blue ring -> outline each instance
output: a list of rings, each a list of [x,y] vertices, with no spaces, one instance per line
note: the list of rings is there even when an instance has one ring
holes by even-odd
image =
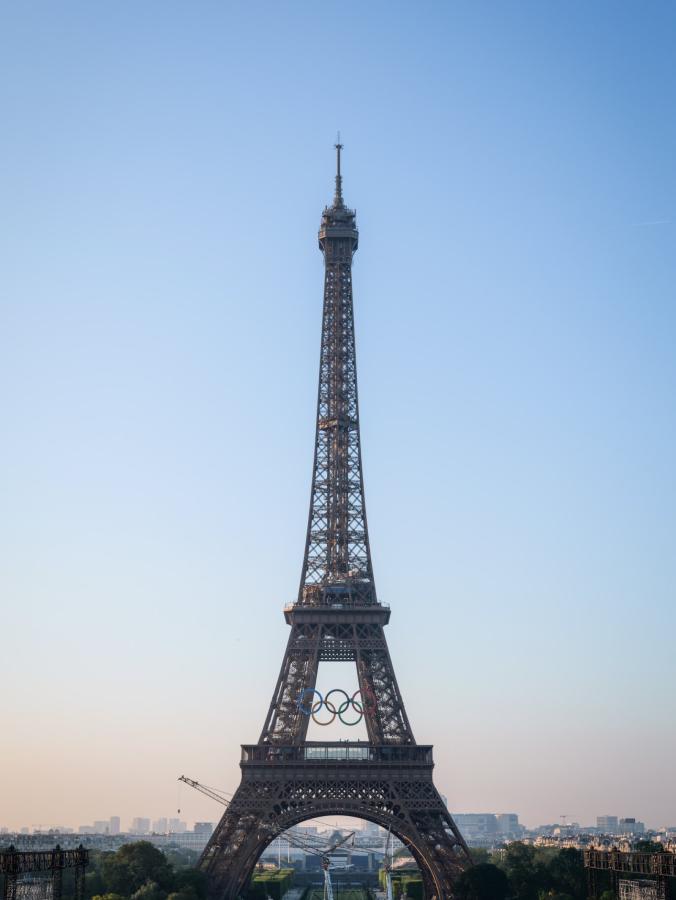
[[[312,695],[316,694],[319,698],[319,705],[316,709],[320,709],[324,702],[322,695],[317,689],[306,688],[301,693],[297,702],[297,707],[300,712],[309,717],[314,711],[315,704],[311,702],[310,707],[306,708],[303,704],[303,700],[308,692]]]

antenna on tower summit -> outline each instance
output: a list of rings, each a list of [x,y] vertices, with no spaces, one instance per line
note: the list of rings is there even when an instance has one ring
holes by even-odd
[[[342,187],[342,180],[340,164],[341,162],[341,151],[344,147],[340,141],[340,131],[338,131],[335,145],[336,151],[336,170],[335,187],[334,206],[343,206]]]

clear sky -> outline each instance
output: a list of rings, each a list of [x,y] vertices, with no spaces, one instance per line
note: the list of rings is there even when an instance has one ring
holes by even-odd
[[[589,823],[598,814],[633,815],[653,825],[676,823],[674,679],[676,484],[675,466],[676,8],[673,3],[588,2],[318,3],[122,2],[4,3],[0,12],[0,288],[1,478],[0,825],[80,824],[103,816],[175,815],[179,773],[233,791],[240,743],[257,740],[287,638],[281,607],[297,594],[309,495],[322,293],[322,260],[315,241],[321,210],[332,195],[335,132],[343,135],[345,199],[357,209],[361,237],[354,275],[366,496],[379,596],[393,607],[388,639],[416,738],[436,745],[436,781],[454,811],[516,811],[530,824],[567,817]],[[219,810],[185,789],[180,804],[187,819],[214,819]],[[330,672],[323,686],[347,685],[352,675]]]

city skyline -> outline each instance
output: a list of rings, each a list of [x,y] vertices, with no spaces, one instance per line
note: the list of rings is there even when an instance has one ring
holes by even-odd
[[[217,808],[212,810],[212,820],[194,819],[183,820],[178,816],[166,816],[135,815],[129,818],[126,828],[119,816],[105,817],[86,824],[70,825],[47,823],[29,826],[25,824],[10,826],[0,821],[0,833],[15,832],[42,834],[52,831],[60,831],[64,833],[81,833],[118,835],[123,834],[181,834],[207,824],[213,826],[219,817]],[[593,822],[578,822],[570,815],[562,815],[552,821],[524,824],[519,814],[514,812],[464,811],[453,810],[452,814],[464,825],[466,820],[474,817],[483,818],[490,817],[514,821],[531,833],[544,827],[576,828],[582,830],[597,830],[601,833],[612,834],[642,834],[644,830],[649,832],[676,831],[676,825],[670,824],[671,820],[658,823],[652,822],[645,823],[627,815],[596,814]],[[312,826],[319,824],[320,828],[345,828],[346,816],[332,817],[332,823],[325,820],[310,819],[304,824]],[[359,820],[364,828],[373,827],[373,823]]]
[[[334,131],[343,131],[345,200],[359,212],[360,242],[354,272],[366,500],[379,596],[393,609],[386,636],[418,741],[435,743],[435,779],[451,810],[516,809],[528,825],[569,816],[588,823],[608,809],[654,824],[676,820],[676,784],[666,777],[676,755],[676,727],[661,703],[674,678],[676,479],[674,255],[676,125],[667,113],[676,98],[671,39],[676,13],[665,3],[638,10],[627,4],[487,7],[433,4],[424,12],[377,4],[344,19],[329,10],[268,9],[264,23],[253,11],[207,3],[199,12],[156,4],[98,9],[76,1],[60,9],[0,11],[0,53],[7,138],[0,152],[7,179],[0,245],[3,333],[0,375],[8,390],[0,459],[3,475],[0,594],[6,640],[0,664],[5,706],[0,791],[6,824],[97,820],[101,809],[115,809],[126,822],[145,809],[156,819],[182,809],[192,822],[218,819],[212,802],[175,785],[183,770],[232,793],[239,779],[239,743],[257,739],[286,632],[281,609],[297,592],[307,514],[321,301],[321,259],[315,245],[319,214],[332,195]],[[339,667],[320,669],[320,690],[351,687]],[[340,78],[325,79],[328,47],[341,47]]]
[[[596,815],[596,823],[565,822],[570,816],[561,816],[561,822],[540,823],[534,826],[526,826],[520,822],[518,813],[474,812],[453,811],[453,815],[464,829],[470,819],[493,820],[496,834],[501,834],[513,839],[518,828],[530,833],[545,828],[566,830],[572,828],[582,832],[597,831],[601,834],[614,834],[641,835],[645,832],[676,831],[676,825],[644,823],[633,818],[614,815]],[[52,824],[37,825],[30,827],[25,825],[12,829],[0,823],[0,834],[11,832],[30,834],[45,834],[54,832],[104,835],[181,834],[194,830],[204,832],[208,826],[213,829],[215,821],[184,821],[177,817],[134,816],[129,822],[128,827],[122,827],[120,816],[111,816],[91,823],[73,826]],[[365,820],[336,815],[331,822],[314,818],[306,821],[298,828],[309,827],[313,830],[347,829],[353,826],[367,830],[383,828]]]

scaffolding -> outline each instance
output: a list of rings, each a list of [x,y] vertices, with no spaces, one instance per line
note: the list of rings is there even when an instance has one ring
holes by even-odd
[[[54,850],[21,852],[12,847],[0,852],[0,875],[4,877],[3,900],[62,900],[63,869],[74,869],[74,900],[84,900],[84,876],[89,856],[88,850],[81,846],[75,850],[63,850],[57,845]]]
[[[618,883],[618,894],[619,900],[663,900],[663,893],[660,885],[656,880],[648,879],[620,879]]]
[[[36,875],[29,873],[17,879],[14,889],[14,894],[15,900],[53,900],[54,894],[52,876]]]
[[[644,852],[625,852],[615,849],[609,851],[585,850],[583,854],[588,888],[588,896],[595,900],[608,885],[619,900],[668,900],[670,893],[669,885],[676,883],[676,854],[669,852],[648,853]]]

